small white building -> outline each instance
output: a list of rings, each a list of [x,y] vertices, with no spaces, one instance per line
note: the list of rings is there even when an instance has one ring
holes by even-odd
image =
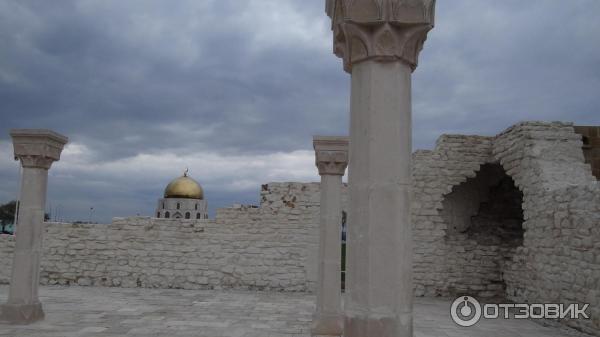
[[[170,182],[165,189],[164,194],[164,198],[159,199],[155,215],[159,218],[190,219],[208,219],[207,207],[207,203],[204,199],[204,193],[202,188],[198,182],[187,176],[187,170],[183,176],[177,178]]]

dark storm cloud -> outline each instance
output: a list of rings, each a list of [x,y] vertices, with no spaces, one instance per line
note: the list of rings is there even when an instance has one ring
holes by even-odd
[[[149,150],[176,149],[183,152],[191,148],[221,149],[225,151],[256,151],[293,150],[309,130],[318,130],[320,125],[339,123],[332,129],[342,131],[347,123],[342,108],[345,103],[333,104],[332,92],[344,95],[344,88],[337,88],[344,75],[338,71],[327,76],[323,75],[337,60],[311,46],[303,46],[295,35],[281,37],[291,41],[257,41],[256,35],[264,32],[252,32],[240,16],[255,16],[258,21],[267,13],[244,13],[254,8],[227,1],[206,2],[194,15],[186,14],[187,9],[193,12],[195,1],[175,8],[167,8],[164,2],[109,2],[112,6],[92,6],[93,10],[67,2],[18,2],[6,7],[16,7],[36,21],[35,29],[26,29],[23,35],[14,24],[1,28],[8,33],[11,47],[1,66],[18,74],[24,82],[20,88],[13,83],[2,83],[3,133],[10,127],[21,127],[42,124],[59,130],[91,145],[105,158],[118,158]],[[324,18],[315,15],[314,24],[326,27]],[[21,38],[27,39],[26,47],[18,45]],[[290,27],[267,27],[274,30],[286,30]],[[14,118],[13,112],[18,112],[20,118]],[[305,140],[304,149],[311,145]]]
[[[589,0],[566,1],[553,0],[511,1],[438,1],[436,27],[430,35],[420,61],[422,65],[415,73],[415,129],[424,131],[425,138],[417,138],[417,143],[431,145],[435,136],[445,132],[460,133],[495,134],[517,121],[526,120],[553,120],[572,121],[582,124],[600,124],[600,44],[594,43],[600,30],[600,22],[596,18],[600,10],[600,2]]]
[[[22,127],[47,127],[69,135],[72,145],[61,165],[51,172],[50,201],[75,218],[85,218],[90,205],[97,205],[99,219],[106,221],[112,215],[150,214],[164,185],[187,165],[206,188],[211,209],[237,202],[257,202],[259,184],[271,180],[317,179],[309,154],[298,150],[310,150],[312,134],[347,134],[349,78],[342,70],[341,61],[332,54],[330,29],[322,1],[272,0],[106,1],[41,1],[7,0],[0,2],[0,138],[4,156],[9,157],[8,129]],[[600,29],[600,1],[591,0],[564,0],[496,1],[451,0],[437,2],[436,28],[430,33],[414,76],[414,147],[430,148],[441,133],[495,134],[519,120],[563,120],[586,124],[600,124],[600,44],[596,43]],[[5,160],[0,162],[0,202],[12,198],[16,189],[16,166]]]

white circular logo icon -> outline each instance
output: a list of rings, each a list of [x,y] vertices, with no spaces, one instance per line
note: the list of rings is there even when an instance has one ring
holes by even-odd
[[[475,298],[468,296],[461,296],[454,301],[451,307],[451,316],[454,322],[459,325],[465,327],[469,327],[475,325],[480,319],[482,315],[482,309],[480,304]]]

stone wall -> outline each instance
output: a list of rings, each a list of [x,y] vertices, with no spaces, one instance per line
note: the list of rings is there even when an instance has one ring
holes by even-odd
[[[0,284],[7,283],[10,281],[12,271],[13,253],[15,245],[15,237],[12,235],[0,234],[0,261],[2,261],[2,266],[0,269]]]
[[[316,276],[317,223],[319,199],[318,184],[276,183],[263,186],[261,191],[262,207],[258,208],[247,206],[219,209],[215,220],[156,219],[147,217],[117,218],[109,225],[47,223],[41,277],[41,284],[70,284],[104,286],[174,288],[196,289],[211,288],[265,289],[288,291],[307,291],[313,289]],[[3,235],[0,241],[0,253],[3,261],[12,261],[13,237]],[[0,282],[7,283],[10,279],[10,263],[0,271]]]
[[[415,244],[415,264],[414,277],[416,296],[451,296],[457,293],[468,293],[478,296],[484,295],[491,296],[497,294],[497,283],[500,271],[491,272],[489,268],[480,267],[492,263],[484,260],[488,253],[496,251],[498,247],[483,247],[462,232],[462,227],[458,230],[451,228],[448,220],[449,212],[444,212],[444,196],[453,192],[453,188],[466,182],[470,178],[474,178],[482,165],[491,160],[492,139],[488,137],[445,135],[439,138],[435,149],[431,151],[416,151],[413,156],[413,220]],[[478,206],[478,200],[458,198],[466,203],[461,207],[465,210]],[[459,205],[453,204],[456,218],[459,218]],[[495,260],[499,257],[492,254],[491,259]]]
[[[592,320],[566,320],[565,323],[590,333],[600,334],[600,184],[591,174],[590,166],[584,162],[581,137],[574,133],[572,125],[559,123],[522,123],[509,129],[497,138],[494,153],[522,191],[524,195],[523,207],[525,221],[523,225],[525,232],[523,244],[507,264],[504,270],[507,297],[513,301],[535,303],[589,303]]]
[[[600,126],[574,126],[574,131],[582,136],[583,146],[583,151],[586,163],[590,164],[592,167],[592,171],[594,175],[597,179],[600,179]]]

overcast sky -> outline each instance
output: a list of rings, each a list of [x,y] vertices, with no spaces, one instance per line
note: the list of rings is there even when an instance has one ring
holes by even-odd
[[[332,54],[330,25],[322,0],[113,0],[0,0],[0,203],[17,198],[18,164],[12,160],[12,147],[8,133],[10,128],[50,128],[71,138],[60,161],[50,169],[48,210],[67,220],[88,220],[90,207],[94,207],[93,221],[109,222],[112,216],[151,215],[167,183],[189,167],[190,175],[202,184],[213,217],[215,209],[237,203],[258,203],[260,184],[272,181],[318,181],[311,144],[312,134],[345,135],[348,129],[349,76],[342,71],[341,61]],[[441,133],[493,135],[521,120],[559,120],[600,126],[600,0],[437,0],[436,28],[430,33],[413,78],[414,148],[431,148]]]

